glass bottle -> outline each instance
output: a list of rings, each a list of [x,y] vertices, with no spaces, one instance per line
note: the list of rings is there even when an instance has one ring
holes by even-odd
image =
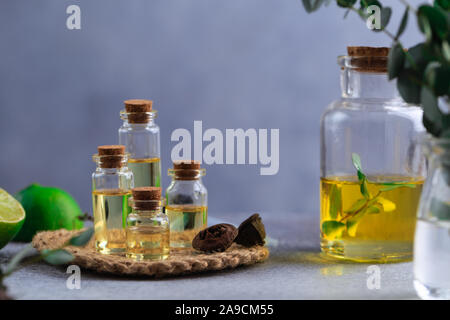
[[[426,172],[425,163],[418,140],[424,129],[422,125],[422,111],[420,107],[407,104],[399,97],[395,83],[387,80],[387,62],[388,48],[348,47],[348,56],[338,57],[338,63],[341,68],[341,81],[342,97],[327,108],[321,118],[321,183],[320,187],[321,209],[320,219],[321,233],[321,250],[330,256],[364,262],[377,262],[398,261],[411,259],[417,208]]]
[[[429,172],[428,177],[425,183],[419,207],[414,246],[414,282],[415,288],[419,296],[424,299],[450,299],[450,178],[450,139],[439,139],[428,137],[425,142],[426,144],[426,154],[429,160]]]
[[[92,189],[93,209],[95,232],[95,247],[98,252],[106,254],[124,253],[126,248],[125,237],[126,218],[130,210],[128,203],[128,198],[131,194],[131,189],[133,186],[133,175],[127,166],[127,157],[124,146],[116,145],[98,146],[98,154],[93,155],[93,159],[97,165],[96,171],[92,174]]]
[[[192,241],[196,234],[207,226],[207,213],[208,209],[207,202],[207,190],[202,182],[201,177],[205,175],[205,169],[201,169],[199,161],[183,160],[173,162],[173,169],[169,169],[168,172],[172,179],[170,184],[166,191],[166,205],[165,209],[170,221],[171,233],[171,248],[175,249],[192,248]]]
[[[127,227],[126,231],[127,247],[127,257],[137,260],[164,260],[169,256],[170,250],[170,233],[169,220],[166,214],[162,212],[161,188],[157,187],[141,187],[132,189],[132,198],[128,199],[133,211],[127,218]]]
[[[157,111],[152,109],[152,101],[148,100],[133,99],[124,101],[126,109],[121,111],[121,119],[124,121],[119,130],[119,144],[124,145],[128,154],[129,152],[128,166],[132,171],[134,175],[134,181],[135,187],[148,186],[160,186],[161,171],[160,160],[160,130],[158,126],[155,122]]]

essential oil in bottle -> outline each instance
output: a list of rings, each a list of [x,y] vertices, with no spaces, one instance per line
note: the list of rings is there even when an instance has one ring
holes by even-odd
[[[321,179],[321,215],[322,237],[321,242],[322,250],[337,257],[344,252],[340,249],[345,248],[345,257],[358,261],[369,261],[368,251],[373,253],[373,261],[380,260],[384,252],[390,252],[386,259],[393,260],[401,260],[411,252],[411,244],[414,238],[416,214],[423,184],[423,179],[416,180],[405,177],[373,176],[368,178],[366,186],[370,197],[366,198],[361,194],[361,184],[356,177],[337,177]],[[336,228],[334,232],[327,232],[328,226],[338,226],[342,224],[343,229]]]
[[[170,234],[169,219],[162,211],[161,187],[140,187],[132,189],[132,196],[129,200],[132,209],[132,213],[128,215],[127,220],[126,237],[127,251],[126,256],[136,260],[163,260],[169,257],[170,249]]]
[[[134,175],[134,187],[153,186],[159,187],[161,183],[160,148],[160,130],[158,126],[155,122],[157,111],[152,109],[152,100],[133,99],[124,101],[125,109],[121,113],[121,118],[125,121],[119,130],[119,143],[126,147],[126,152],[129,153],[128,165]]]
[[[200,168],[200,164],[198,161],[184,160],[182,161],[177,161],[173,163],[173,169],[169,169],[169,174],[172,178],[172,181],[166,192],[166,205],[165,209],[170,221],[170,226],[171,234],[170,243],[172,249],[187,249],[192,248],[192,241],[196,234],[207,226],[207,213],[208,209],[207,202],[207,191],[200,178],[205,175],[205,170]]]
[[[130,210],[128,203],[128,199],[131,194],[130,190],[133,185],[133,176],[127,165],[127,159],[124,146],[98,146],[98,153],[93,157],[98,166],[92,176],[93,186],[92,192],[95,235],[95,247],[98,252],[106,254],[117,254],[124,253],[126,246],[125,237],[126,218]]]

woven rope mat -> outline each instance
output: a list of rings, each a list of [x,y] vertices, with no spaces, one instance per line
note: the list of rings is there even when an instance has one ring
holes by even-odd
[[[102,273],[106,273],[118,275],[126,275],[143,276],[160,277],[180,275],[235,268],[239,266],[254,264],[265,260],[269,257],[269,252],[267,248],[262,246],[256,246],[249,248],[234,244],[224,252],[219,253],[205,254],[191,252],[185,253],[180,251],[176,252],[172,252],[168,259],[161,261],[138,261],[115,255],[106,255],[96,252],[94,246],[94,242],[92,241],[84,247],[75,247],[71,246],[64,248],[73,254],[75,258],[71,263],[87,269]],[[40,232],[34,236],[32,243],[35,248],[40,251],[44,249],[54,249],[60,247],[80,231],[69,231],[61,228],[61,230]]]

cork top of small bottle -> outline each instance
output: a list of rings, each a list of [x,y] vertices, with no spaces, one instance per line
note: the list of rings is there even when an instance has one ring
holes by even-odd
[[[387,69],[388,57],[390,49],[389,47],[378,47],[356,46],[348,46],[347,49],[348,56],[350,57],[350,63],[353,69],[357,71],[365,72],[386,73]]]
[[[119,168],[124,165],[123,160],[125,156],[125,146],[121,145],[103,145],[97,147],[98,152],[99,166],[102,168]]]
[[[144,99],[132,99],[124,101],[125,106],[125,110],[127,114],[127,118],[129,123],[147,123],[150,121],[150,117],[149,113],[152,112],[152,107],[153,101]]]
[[[178,160],[173,162],[173,169],[169,169],[169,174],[173,175],[176,180],[198,180],[204,173],[204,169],[201,169],[199,161],[193,160]]]
[[[139,210],[156,210],[162,207],[161,200],[161,187],[138,187],[131,190],[132,194],[132,205],[134,209]]]

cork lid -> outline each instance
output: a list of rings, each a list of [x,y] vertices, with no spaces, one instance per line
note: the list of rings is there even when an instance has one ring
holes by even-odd
[[[131,190],[132,194],[132,200],[131,198],[133,208],[139,210],[155,210],[159,209],[162,205],[161,198],[161,187],[138,187]]]
[[[386,73],[387,69],[388,57],[390,49],[389,47],[378,47],[356,46],[348,46],[347,49],[348,55],[350,58],[350,63],[353,69],[363,72],[375,72]]]
[[[149,113],[152,111],[152,106],[153,102],[151,100],[141,99],[132,99],[124,101],[125,106],[125,110],[128,115],[127,119],[129,123],[148,123],[150,119]]]
[[[125,156],[125,146],[121,145],[103,145],[97,147],[98,153],[97,157],[99,161],[99,166],[102,168],[119,168],[124,165],[123,160]]]
[[[204,169],[200,169],[200,162],[195,160],[178,160],[173,162],[173,169],[169,169],[169,175],[171,175],[177,180],[199,180],[200,176],[204,175]]]

